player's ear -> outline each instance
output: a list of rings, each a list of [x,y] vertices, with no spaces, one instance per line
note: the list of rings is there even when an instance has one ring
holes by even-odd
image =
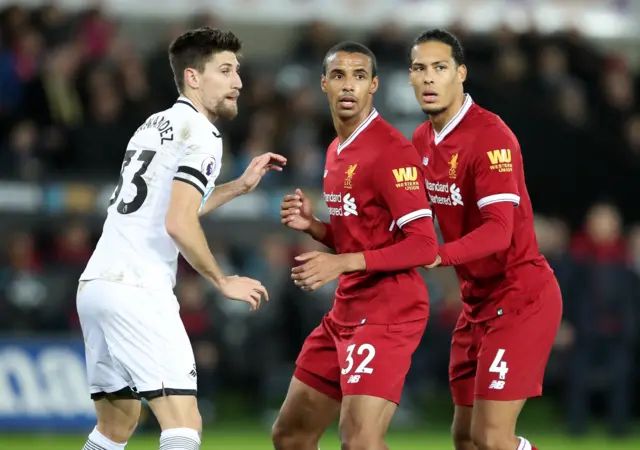
[[[321,77],[321,87],[322,91],[326,93],[327,92],[326,85],[327,85],[326,76],[323,74]]]
[[[377,91],[379,83],[379,79],[378,76],[374,76],[372,82],[371,87],[369,92],[370,94],[374,94]]]
[[[459,79],[461,82],[465,82],[467,77],[467,68],[465,64],[458,66],[458,68],[457,70]]]
[[[199,78],[198,74],[196,70],[192,68],[186,68],[184,72],[184,77],[185,85],[190,87],[194,89],[199,87]]]

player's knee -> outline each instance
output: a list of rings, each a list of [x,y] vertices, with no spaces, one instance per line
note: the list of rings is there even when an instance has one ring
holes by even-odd
[[[475,446],[471,436],[471,433],[468,427],[462,427],[458,426],[454,423],[451,432],[455,450],[475,450]]]
[[[473,430],[472,431],[472,440],[478,450],[513,450],[515,437],[511,433],[507,433],[498,428],[478,428]]]
[[[353,422],[349,423],[343,419],[340,424],[341,450],[356,450],[379,449],[384,448],[384,434],[381,434],[378,429],[370,429],[373,427],[359,426],[353,426],[357,424]]]
[[[272,428],[272,442],[276,450],[286,450],[313,449],[317,448],[319,437],[300,426],[297,426],[295,422],[285,420],[279,416]]]
[[[114,421],[110,420],[98,420],[97,426],[98,432],[108,439],[114,442],[119,443],[127,442],[132,435],[136,428],[138,423],[136,418],[129,418],[131,419]]]

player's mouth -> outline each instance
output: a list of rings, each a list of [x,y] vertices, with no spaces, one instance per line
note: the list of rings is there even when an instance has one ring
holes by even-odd
[[[240,94],[234,94],[227,96],[226,99],[234,103],[236,103],[238,99],[239,95]]]
[[[355,107],[356,103],[356,98],[352,96],[345,96],[340,98],[338,103],[341,108],[346,109],[351,109]]]
[[[422,96],[423,100],[427,103],[433,103],[437,101],[438,94],[433,91],[429,90],[425,91],[424,91]]]

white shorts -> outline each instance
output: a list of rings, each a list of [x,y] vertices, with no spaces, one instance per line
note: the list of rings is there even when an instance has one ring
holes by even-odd
[[[165,395],[197,395],[197,375],[192,347],[179,314],[179,305],[172,291],[160,290],[155,291],[103,280],[80,281],[77,296],[77,309],[84,338],[88,380],[92,399],[98,399],[110,394],[151,399]]]

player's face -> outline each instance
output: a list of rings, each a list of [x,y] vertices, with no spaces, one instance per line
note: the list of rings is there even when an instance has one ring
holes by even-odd
[[[370,111],[372,103],[372,97],[378,86],[378,77],[372,77],[372,66],[370,58],[364,54],[339,52],[327,59],[326,75],[322,76],[321,85],[323,91],[327,93],[332,114],[344,120],[360,115],[364,111]]]
[[[436,115],[445,111],[452,104],[455,99],[463,94],[463,83],[466,78],[467,71],[464,65],[458,66],[452,56],[452,50],[449,45],[436,41],[429,41],[413,46],[411,53],[410,83],[414,89],[415,95],[423,111],[430,115]]]
[[[206,63],[203,72],[199,74],[200,79],[201,99],[204,107],[212,114],[219,118],[232,119],[238,114],[238,109],[237,102],[242,84],[239,74],[239,64],[236,55],[232,52],[227,51],[216,53],[212,59]]]

